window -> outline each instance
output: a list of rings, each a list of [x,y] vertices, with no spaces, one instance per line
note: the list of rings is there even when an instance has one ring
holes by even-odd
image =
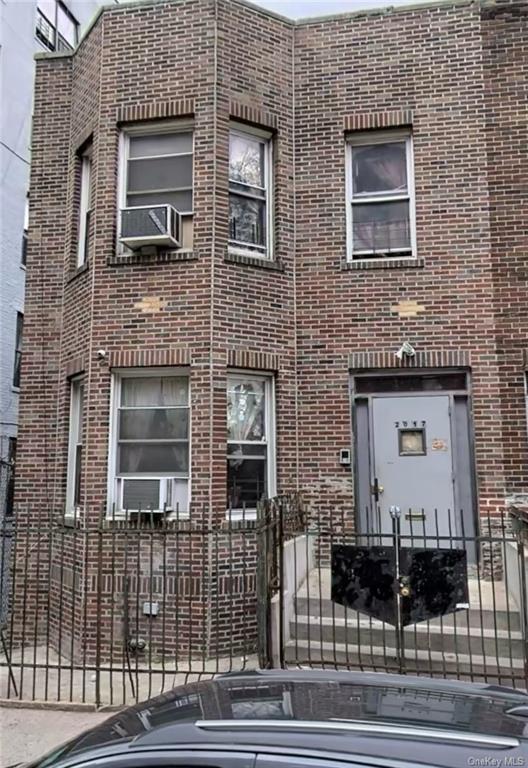
[[[348,139],[347,183],[348,193],[347,210],[349,259],[397,258],[415,256],[414,197],[412,152],[412,141],[409,131],[382,132],[354,135]]]
[[[74,514],[81,507],[81,493],[83,450],[83,443],[84,421],[83,417],[84,409],[84,381],[81,377],[71,380],[70,389],[70,411],[68,465],[67,482],[66,514]]]
[[[21,258],[21,265],[25,267],[27,262],[27,243],[28,239],[29,219],[29,195],[26,195],[24,214],[24,226],[22,239]]]
[[[14,509],[15,474],[16,464],[17,438],[12,436],[8,438],[8,448],[7,461],[5,467],[7,474],[4,508],[6,517],[12,516]]]
[[[123,372],[115,378],[113,399],[115,404],[113,424],[114,442],[111,463],[110,491],[111,508],[117,512],[130,511],[165,511],[187,514],[189,506],[189,441],[190,437],[189,418],[189,381],[187,376],[180,373],[149,371],[139,374],[135,371],[131,373]]]
[[[15,348],[13,380],[13,386],[19,389],[20,385],[21,366],[22,352],[23,328],[24,316],[22,312],[17,312]]]
[[[271,137],[262,131],[233,128],[230,132],[229,157],[229,247],[231,251],[244,253],[259,257],[272,258],[272,221],[271,180],[272,176]]]
[[[91,198],[92,192],[91,188],[92,164],[92,147],[91,144],[80,154],[80,190],[78,232],[77,261],[77,267],[81,267],[88,258],[89,248],[90,224],[91,210],[92,202]]]
[[[76,46],[78,41],[78,22],[66,7],[58,0],[37,0],[36,38],[51,51],[59,51],[70,50]]]
[[[258,502],[263,499],[275,495],[275,480],[273,440],[274,431],[273,394],[273,380],[269,377],[240,374],[233,374],[228,377],[227,398],[227,506],[229,510],[255,510]]]
[[[151,126],[148,133],[138,127],[130,129],[122,135],[122,191],[120,197],[120,207],[137,207],[164,204],[171,204],[182,216],[183,248],[192,248],[193,182],[193,133],[188,124],[177,127],[173,126],[159,125],[155,129]]]

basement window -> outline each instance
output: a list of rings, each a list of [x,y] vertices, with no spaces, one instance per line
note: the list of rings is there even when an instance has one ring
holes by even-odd
[[[189,508],[189,445],[190,437],[189,378],[183,372],[149,369],[119,372],[114,378],[113,393],[112,445],[109,495],[111,515],[121,516],[143,512],[165,512],[187,517]]]
[[[274,394],[273,379],[269,376],[233,373],[228,376],[227,395],[227,507],[232,517],[244,517],[248,512],[250,517],[255,517],[258,502],[275,494],[274,417]]]
[[[349,260],[416,257],[412,139],[408,130],[371,132],[351,135],[347,141],[347,235]]]

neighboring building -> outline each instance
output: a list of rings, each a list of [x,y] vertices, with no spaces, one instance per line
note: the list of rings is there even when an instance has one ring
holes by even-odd
[[[528,467],[525,390],[528,315],[526,163],[528,12],[527,2],[456,2],[292,22],[236,0],[171,0],[123,5],[103,11],[75,53],[38,57],[36,83],[21,416],[17,502],[21,521],[41,525],[48,514],[90,530],[100,522],[150,507],[169,516],[220,526],[227,515],[252,514],[260,497],[300,488],[322,516],[343,514],[360,530],[371,529],[377,504],[383,531],[390,527],[389,506],[409,509],[435,535],[434,507],[439,510],[439,534],[478,531],[480,513],[503,509],[511,495],[527,493]],[[169,223],[165,209],[122,211],[168,203],[182,215]],[[186,566],[199,578],[205,560],[190,553]],[[87,580],[97,554],[86,552]],[[92,617],[103,615],[92,601],[87,610]],[[237,635],[226,618],[225,634]]]
[[[20,373],[24,312],[24,290],[25,286],[31,132],[35,67],[34,53],[46,51],[65,52],[76,46],[87,23],[101,4],[100,0],[25,0],[21,2],[9,0],[0,4],[2,102],[0,160],[1,171],[0,196],[1,223],[0,250],[0,325],[1,329],[0,388],[0,460],[2,464],[0,487],[0,519],[12,509],[12,479],[11,472],[16,452],[19,395],[21,382]]]

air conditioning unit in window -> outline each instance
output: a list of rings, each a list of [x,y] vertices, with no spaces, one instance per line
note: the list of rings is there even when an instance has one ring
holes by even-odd
[[[181,215],[169,204],[151,206],[129,207],[121,209],[121,229],[120,242],[132,250],[137,250],[147,247],[177,248],[181,247]]]

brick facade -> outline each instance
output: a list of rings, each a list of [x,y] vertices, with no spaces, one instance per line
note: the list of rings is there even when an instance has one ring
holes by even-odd
[[[36,508],[59,515],[65,504],[70,377],[82,371],[86,379],[83,497],[85,527],[96,526],[106,501],[111,368],[179,365],[189,369],[192,395],[192,498],[195,509],[208,509],[208,523],[219,523],[226,513],[226,374],[230,367],[271,372],[276,380],[277,490],[303,489],[321,511],[342,507],[354,513],[353,473],[339,465],[339,450],[351,443],[350,369],[396,367],[394,354],[404,339],[411,339],[418,353],[412,367],[462,367],[471,369],[473,426],[479,505],[488,510],[503,506],[508,494],[526,492],[528,458],[524,389],[527,318],[526,154],[527,84],[526,3],[444,3],[434,7],[388,10],[294,23],[234,0],[177,0],[119,6],[103,11],[74,55],[43,57],[37,62],[26,316],[17,490],[19,513]],[[116,210],[119,130],[129,123],[192,117],[195,128],[193,251],[125,258],[116,256]],[[416,193],[417,260],[350,265],[345,259],[345,136],[349,131],[412,126]],[[271,130],[274,148],[274,262],[228,256],[228,135],[230,118]],[[92,137],[94,192],[91,247],[86,269],[72,269],[77,204],[76,150]],[[422,308],[417,314],[393,311],[398,302],[414,302]]]

